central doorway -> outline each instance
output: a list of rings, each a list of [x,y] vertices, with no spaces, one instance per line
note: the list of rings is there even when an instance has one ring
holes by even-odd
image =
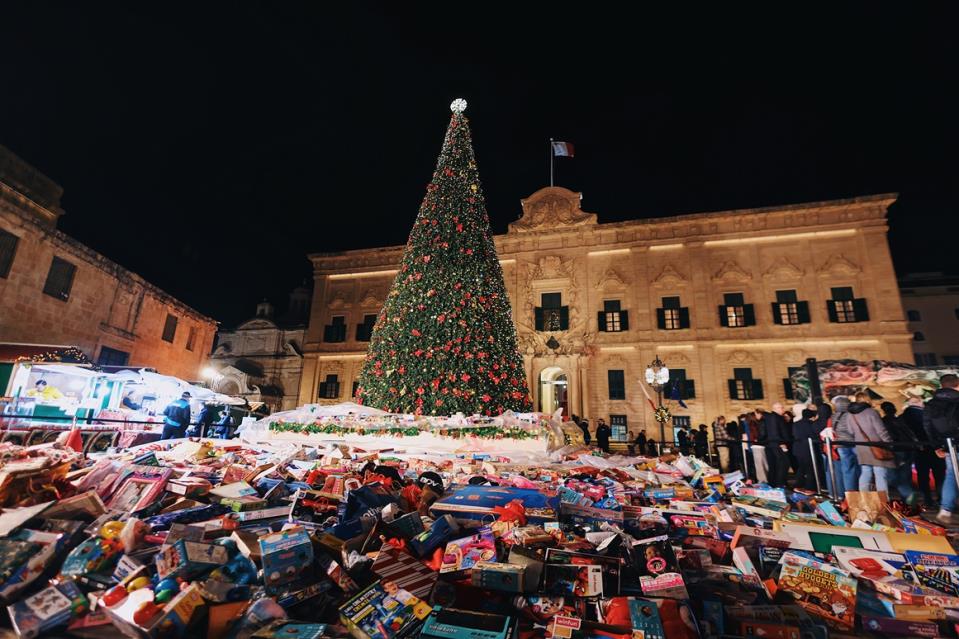
[[[564,420],[569,418],[568,395],[568,383],[566,373],[559,367],[548,367],[541,372],[539,378],[539,409],[542,412],[551,414],[560,408],[564,409],[562,415]]]

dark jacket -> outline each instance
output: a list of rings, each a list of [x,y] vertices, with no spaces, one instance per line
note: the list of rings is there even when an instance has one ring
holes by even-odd
[[[172,402],[165,408],[163,413],[164,417],[164,422],[168,425],[176,427],[185,427],[190,423],[191,413],[189,403],[181,398]]]
[[[647,436],[644,432],[640,432],[634,440],[633,444],[641,450],[645,450],[647,440]]]
[[[796,447],[795,450],[796,454],[805,456],[809,454],[809,446],[806,440],[812,439],[818,446],[819,438],[819,434],[821,430],[819,420],[814,421],[807,419],[802,419],[793,423],[793,441]]]
[[[584,442],[588,446],[591,442],[591,435],[589,429],[589,424],[588,420],[584,420],[578,424],[583,433]]]
[[[760,443],[771,446],[790,443],[791,440],[788,435],[788,431],[783,417],[775,412],[769,412],[764,415],[765,439],[765,443],[761,438]]]
[[[892,443],[893,439],[877,411],[864,402],[850,403],[847,419],[849,420],[847,425],[855,436],[856,441],[863,442],[867,441]],[[860,445],[855,447],[858,460],[861,465],[877,466],[889,468],[896,468],[896,460],[879,460],[873,454],[871,446],[867,445]]]
[[[941,444],[948,437],[959,437],[959,390],[948,388],[940,388],[926,404],[923,414],[923,422],[925,430],[931,441]]]
[[[906,407],[901,416],[903,421],[910,429],[916,437],[918,441],[923,442],[929,441],[929,437],[923,425],[924,410],[920,407],[911,405]]]
[[[609,438],[611,434],[611,430],[609,426],[605,424],[602,424],[596,427],[596,438],[598,442],[602,444],[608,442]]]
[[[687,433],[684,429],[678,430],[677,439],[677,444],[682,448],[688,447],[689,443],[689,439]]]

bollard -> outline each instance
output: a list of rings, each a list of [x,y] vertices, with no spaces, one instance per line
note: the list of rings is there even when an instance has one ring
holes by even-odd
[[[948,448],[948,453],[950,457],[951,462],[953,466],[953,472],[958,489],[959,487],[959,472],[956,471],[959,470],[959,464],[957,464],[957,456],[955,448],[953,438],[947,438],[946,440]]]
[[[828,437],[825,438],[827,463],[829,468],[831,487],[830,485],[831,495],[834,500],[838,498],[838,494],[836,472],[832,453],[833,451],[832,438]]]
[[[822,495],[822,486],[818,472],[817,455],[812,438],[808,438],[807,440],[810,452],[812,465],[817,488],[817,493]]]

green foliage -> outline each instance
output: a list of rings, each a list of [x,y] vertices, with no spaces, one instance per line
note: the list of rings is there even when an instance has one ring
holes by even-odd
[[[455,413],[497,415],[507,410],[529,412],[531,405],[522,359],[518,352],[510,305],[491,233],[466,116],[453,112],[437,165],[408,241],[399,272],[376,322],[357,390],[357,401],[391,412],[444,415]]]

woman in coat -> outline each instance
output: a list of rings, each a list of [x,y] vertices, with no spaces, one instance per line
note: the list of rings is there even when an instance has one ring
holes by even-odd
[[[847,426],[860,444],[855,448],[860,467],[859,491],[869,491],[875,479],[875,490],[888,492],[888,481],[896,464],[894,459],[885,460],[877,458],[868,442],[877,442],[890,443],[894,440],[877,411],[871,407],[868,394],[860,392],[855,395],[856,401],[850,404],[847,419],[849,420]]]

